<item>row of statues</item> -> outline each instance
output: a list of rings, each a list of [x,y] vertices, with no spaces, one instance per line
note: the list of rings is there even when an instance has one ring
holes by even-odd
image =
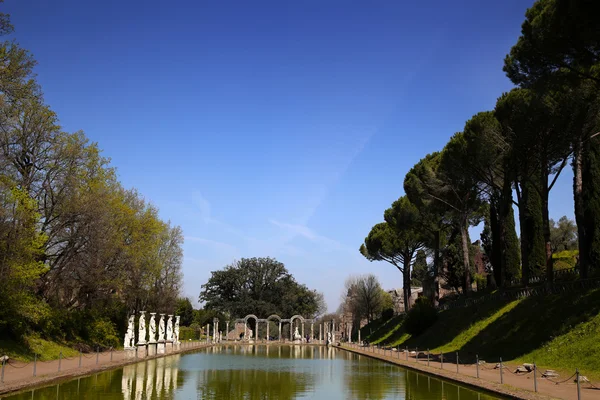
[[[168,319],[166,325],[166,337],[165,334],[165,314],[160,314],[160,319],[158,325],[159,330],[158,334],[158,338],[156,338],[156,326],[155,317],[156,313],[150,313],[148,344],[158,343],[171,342],[179,345],[179,330],[180,316],[175,316],[175,322],[173,326],[173,315],[168,315]],[[135,315],[131,315],[129,318],[127,331],[124,340],[124,348],[135,348]],[[145,311],[140,311],[140,314],[138,326],[138,340],[137,345],[142,345],[146,344],[146,330]]]

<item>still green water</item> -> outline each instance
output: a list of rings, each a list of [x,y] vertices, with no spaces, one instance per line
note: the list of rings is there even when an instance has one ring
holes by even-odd
[[[346,351],[318,346],[245,345],[216,347],[184,355],[176,355],[147,361],[117,369],[6,397],[5,400],[96,399],[116,400],[167,399],[334,399],[406,399],[489,400],[498,398],[444,381]]]

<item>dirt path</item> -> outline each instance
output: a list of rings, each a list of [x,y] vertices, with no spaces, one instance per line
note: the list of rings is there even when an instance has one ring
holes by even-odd
[[[404,352],[399,352],[374,348],[360,347],[354,344],[344,344],[341,348],[360,354],[386,361],[405,367],[435,375],[459,382],[478,387],[506,396],[522,399],[555,399],[578,400],[577,387],[574,377],[563,383],[557,384],[541,377],[539,370],[536,379],[538,392],[534,393],[534,381],[533,373],[516,375],[512,373],[517,367],[505,365],[501,384],[500,369],[494,369],[495,364],[479,366],[479,378],[477,378],[477,367],[473,364],[459,364],[457,373],[455,359],[451,358],[449,363],[446,359],[443,364],[438,360],[434,360],[430,356],[429,367],[426,354],[420,353],[418,361],[415,355],[408,355]],[[580,388],[581,400],[587,400],[600,399],[600,390],[593,388],[589,383],[582,383]],[[555,379],[560,382],[566,380],[566,375]]]
[[[9,393],[32,387],[47,385],[53,382],[106,370],[141,361],[142,358],[128,357],[125,351],[120,351],[85,354],[76,357],[64,358],[60,360],[29,362],[28,363],[10,360],[4,367],[3,383],[0,381],[0,396]],[[182,342],[179,350],[170,352],[166,355],[176,354],[191,351],[213,345],[205,342],[194,341],[196,342]],[[164,357],[165,355],[158,355],[145,358],[148,359]]]

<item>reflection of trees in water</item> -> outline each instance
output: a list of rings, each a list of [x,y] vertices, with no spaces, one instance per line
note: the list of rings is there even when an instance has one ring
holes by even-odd
[[[450,400],[492,400],[498,398],[490,395],[477,393],[466,388],[462,387],[411,371],[405,371],[406,399],[419,399],[426,398]]]
[[[199,372],[197,391],[198,398],[205,399],[269,399],[292,399],[314,388],[314,374],[292,372],[283,370],[275,371],[252,369],[239,369],[237,370],[204,370]]]
[[[398,367],[365,357],[349,353],[343,358],[347,359],[346,369],[343,374],[345,385],[347,389],[348,396],[353,399],[384,399],[394,393],[397,393],[402,390],[403,383],[402,379],[403,371]]]

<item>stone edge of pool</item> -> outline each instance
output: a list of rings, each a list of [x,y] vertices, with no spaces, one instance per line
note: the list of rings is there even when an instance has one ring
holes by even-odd
[[[337,345],[336,348],[356,354],[372,358],[384,362],[414,371],[433,376],[464,385],[477,390],[483,390],[489,393],[506,397],[524,400],[552,400],[556,398],[537,393],[531,392],[524,389],[514,388],[507,385],[503,385],[493,382],[479,380],[476,378],[444,370],[441,370],[425,366],[406,363],[402,360],[385,358],[381,355],[360,351],[360,350]]]
[[[214,346],[214,344],[205,344],[197,347],[170,352],[171,353],[151,356],[141,359],[128,359],[101,364],[88,367],[84,367],[72,370],[67,370],[63,372],[40,376],[26,380],[18,381],[11,383],[6,383],[0,386],[0,399],[8,395],[15,395],[21,392],[37,388],[43,387],[81,377],[90,376],[99,372],[103,372],[115,369],[149,360],[167,357],[174,355],[194,352]]]

